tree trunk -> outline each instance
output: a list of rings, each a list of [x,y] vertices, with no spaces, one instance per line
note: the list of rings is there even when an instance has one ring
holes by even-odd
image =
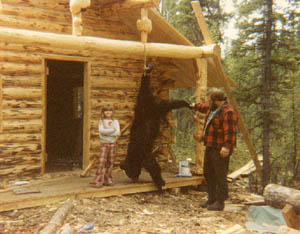
[[[299,215],[300,213],[300,190],[298,190],[274,184],[270,184],[266,186],[263,194],[266,204],[276,208],[282,209],[286,204],[288,204],[292,205],[295,210]]]
[[[297,173],[297,138],[297,126],[296,119],[295,98],[295,91],[293,88],[292,93],[292,113],[293,131],[293,152],[294,150],[292,157],[293,175],[293,177],[296,177]],[[293,87],[295,87],[295,79],[293,79]]]
[[[265,63],[264,71],[263,88],[264,86],[263,95],[264,93],[263,100],[263,155],[264,159],[263,166],[263,186],[265,186],[269,183],[270,179],[271,170],[270,165],[270,130],[271,120],[270,111],[271,81],[272,74],[271,63],[272,41],[272,24],[273,26],[272,14],[273,0],[266,0],[266,29],[265,42],[265,46],[264,65]]]

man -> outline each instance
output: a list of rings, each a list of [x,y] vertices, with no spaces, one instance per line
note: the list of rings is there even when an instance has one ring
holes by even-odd
[[[236,146],[236,137],[238,120],[238,116],[232,107],[228,104],[227,99],[222,91],[216,90],[211,93],[209,103],[204,104],[200,104],[191,103],[190,107],[198,111],[206,114],[203,135],[199,138],[203,140],[206,147],[204,159],[204,176],[208,186],[208,200],[204,203],[200,206],[209,210],[216,210],[220,211],[224,209],[224,202],[228,197],[227,172],[228,174],[229,162],[230,156]]]

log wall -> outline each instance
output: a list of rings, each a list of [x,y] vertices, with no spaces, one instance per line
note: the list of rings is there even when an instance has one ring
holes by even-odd
[[[143,58],[129,58],[125,55],[113,55],[95,53],[91,51],[82,51],[74,49],[57,49],[48,45],[42,46],[31,44],[18,44],[3,40],[0,44],[0,117],[2,132],[0,130],[0,177],[23,175],[29,175],[40,172],[42,167],[43,117],[43,96],[44,58],[48,56],[70,56],[71,61],[73,56],[89,58],[91,70],[90,75],[90,120],[89,133],[90,137],[89,148],[89,157],[97,156],[99,144],[97,126],[101,107],[107,103],[113,104],[116,109],[115,117],[120,120],[121,128],[127,123],[132,120],[135,101],[143,69]],[[68,0],[2,0],[2,12],[0,16],[0,26],[4,26],[38,31],[71,34],[72,30],[72,21]],[[100,1],[91,1],[92,5],[86,12],[82,13],[83,25],[83,35],[94,36],[126,40],[138,40],[139,36],[132,33],[117,15],[106,18],[102,17],[100,8]],[[116,163],[117,165],[126,154],[129,130],[119,140]],[[167,125],[163,125],[161,137],[157,140],[157,144],[169,144],[171,140],[170,132]],[[159,87],[162,81],[160,75],[169,65],[159,68],[158,63],[153,83],[155,88]],[[167,161],[168,147],[161,147],[162,161]],[[168,98],[168,92],[164,91],[160,94],[165,98]]]

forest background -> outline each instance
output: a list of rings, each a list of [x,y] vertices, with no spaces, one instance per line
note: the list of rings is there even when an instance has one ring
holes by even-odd
[[[275,183],[293,187],[295,179],[300,179],[300,154],[299,150],[300,142],[300,39],[300,2],[296,0],[234,0],[229,2],[234,6],[234,12],[225,11],[224,0],[199,0],[201,7],[214,41],[222,46],[222,60],[226,74],[236,82],[238,87],[233,89],[233,95],[238,104],[240,113],[249,132],[250,138],[257,154],[263,156],[263,179],[260,186],[253,187],[256,193],[269,183]],[[198,46],[205,44],[189,0],[161,0],[161,6],[157,9],[163,17],[194,44]],[[172,113],[178,121],[178,126],[176,132],[176,143],[172,146],[172,150],[179,160],[190,158],[195,158],[195,142],[193,138],[194,127],[193,114],[184,110],[179,110]],[[230,171],[237,169],[251,159],[250,154],[241,134],[239,132],[237,149],[231,157]],[[171,91],[171,99],[183,99],[189,102],[194,102],[194,88],[184,88]],[[255,173],[249,183],[257,181]]]

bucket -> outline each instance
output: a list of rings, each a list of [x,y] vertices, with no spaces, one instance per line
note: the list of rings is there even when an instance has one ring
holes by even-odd
[[[179,161],[179,172],[178,176],[192,176],[190,172],[189,161],[185,160],[186,161]]]

